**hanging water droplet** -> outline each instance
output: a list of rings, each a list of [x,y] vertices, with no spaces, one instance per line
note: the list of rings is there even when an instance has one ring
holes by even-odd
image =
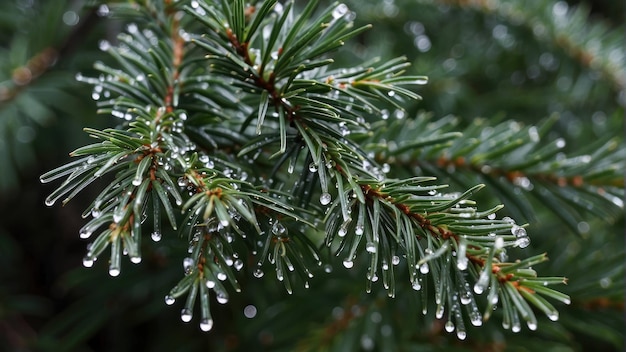
[[[335,19],[337,19],[344,16],[348,11],[348,7],[346,4],[342,3],[338,5],[337,5],[333,11],[332,13],[332,17]]]
[[[520,248],[525,248],[529,246],[530,242],[530,241],[529,237],[519,237],[515,242],[515,246],[519,247]]]
[[[465,256],[459,256],[457,259],[457,268],[462,271],[466,270],[468,266],[468,258]]]
[[[443,315],[444,315],[445,309],[443,305],[438,305],[435,312],[435,315],[437,319],[442,319]]]
[[[151,239],[155,242],[159,242],[161,240],[162,236],[161,232],[155,231],[151,233]]]
[[[174,297],[170,295],[166,295],[165,298],[165,302],[167,305],[171,305],[175,303],[175,299]]]
[[[257,268],[253,273],[253,274],[256,278],[260,278],[264,276],[264,272],[259,268]]]
[[[353,267],[354,266],[354,262],[351,260],[347,259],[343,261],[343,263],[344,267],[349,269]]]
[[[511,331],[515,333],[517,333],[521,331],[521,324],[520,326],[519,322],[514,322],[511,328]]]
[[[200,322],[200,328],[201,330],[206,332],[211,330],[213,326],[213,320],[211,319],[202,319]]]
[[[460,330],[461,329],[457,330],[457,337],[459,340],[463,340],[465,339],[467,335],[466,331]]]
[[[395,254],[392,258],[392,264],[394,265],[398,265],[400,262],[400,257],[396,255]]]
[[[312,162],[309,165],[309,171],[312,172],[317,172],[318,169],[316,164]]]
[[[187,257],[183,259],[183,267],[185,271],[186,272],[187,272],[191,269],[194,264],[195,263],[193,259],[189,257]]]
[[[486,217],[490,220],[494,220],[496,218],[496,214],[494,213],[490,214]]]
[[[323,205],[327,205],[331,202],[332,198],[330,194],[326,192],[325,192],[320,195],[320,203]]]
[[[419,291],[421,289],[421,285],[418,280],[415,280],[412,284],[412,288],[417,291]]]
[[[181,310],[181,320],[186,323],[191,321],[192,317],[192,313],[190,309],[185,308]]]
[[[228,303],[228,296],[227,296],[223,293],[218,293],[216,296],[217,303],[224,304]]]
[[[83,259],[83,265],[88,268],[93,266],[94,260],[94,259],[91,255],[87,254]]]
[[[82,239],[86,239],[90,237],[92,233],[88,228],[82,228],[79,233],[79,237]]]
[[[464,290],[461,294],[460,296],[460,300],[461,304],[466,305],[470,303],[472,298],[471,292],[469,291]]]
[[[218,280],[223,281],[225,281],[227,279],[227,275],[225,273],[221,272],[220,272],[216,275],[218,279]]]
[[[368,242],[366,245],[366,251],[370,253],[376,253],[377,249],[377,247],[375,243],[373,242]]]
[[[109,270],[109,275],[113,277],[115,277],[119,276],[120,272],[120,269],[116,267],[110,267]]]
[[[364,226],[360,224],[357,224],[355,227],[355,234],[359,236],[363,234],[364,232]]]
[[[528,323],[527,321],[527,325],[529,329],[533,331],[537,330],[537,324],[533,322],[529,321]]]
[[[49,197],[45,199],[45,205],[50,206],[54,205],[55,201],[55,200]]]
[[[447,332],[453,332],[455,328],[454,323],[452,321],[448,320],[445,324],[444,327]]]
[[[141,263],[142,259],[140,256],[130,256],[130,261],[135,264],[137,264]]]
[[[559,313],[556,311],[554,311],[548,314],[547,313],[547,317],[552,321],[557,321],[559,318]]]
[[[332,271],[332,266],[330,264],[326,264],[325,266],[324,264],[324,271],[327,273],[331,273]]]
[[[480,275],[479,279],[474,286],[474,292],[477,294],[481,294],[484,292],[488,285],[489,281],[489,274],[485,271],[487,270],[483,270]]]
[[[429,268],[428,263],[425,263],[421,265],[419,269],[422,274],[425,274],[429,273]]]
[[[243,268],[244,264],[242,260],[240,259],[238,259],[234,261],[234,268],[238,271],[239,271]]]
[[[481,326],[482,324],[482,317],[479,311],[477,310],[473,310],[470,314],[470,321],[473,326]]]

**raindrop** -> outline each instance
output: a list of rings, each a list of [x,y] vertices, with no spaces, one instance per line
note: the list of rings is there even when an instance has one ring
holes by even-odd
[[[333,10],[332,15],[333,18],[337,19],[344,16],[348,11],[348,6],[345,4],[341,3]]]
[[[130,260],[133,264],[137,264],[141,263],[142,259],[140,256],[132,256],[131,255]]]
[[[167,305],[171,305],[175,303],[175,299],[174,297],[170,295],[166,295],[165,298],[165,302]]]
[[[332,199],[330,194],[326,192],[325,192],[320,195],[320,203],[323,205],[328,205],[331,201]]]
[[[225,294],[221,293],[218,293],[216,296],[217,303],[224,304],[228,303],[228,298]]]
[[[247,305],[244,309],[244,315],[245,317],[250,319],[255,317],[257,313],[257,308],[253,305]]]
[[[85,228],[84,228],[80,230],[79,237],[82,239],[86,239],[90,237],[92,233],[89,229]]]
[[[155,231],[151,233],[151,239],[155,242],[159,242],[161,240],[162,236],[161,232]]]
[[[259,268],[258,268],[254,271],[253,275],[257,278],[260,278],[264,276],[264,272]]]
[[[466,331],[461,330],[457,330],[457,338],[460,340],[464,340],[466,337],[467,336]]]
[[[83,258],[83,265],[88,268],[93,266],[94,260],[93,256],[87,255]]]
[[[366,245],[366,251],[370,253],[376,253],[377,249],[377,247],[375,243],[373,242],[368,242]]]
[[[111,267],[110,269],[109,267],[109,275],[113,277],[115,277],[119,276],[120,272],[120,269],[115,267]]]
[[[530,242],[530,241],[529,237],[519,237],[515,242],[515,246],[519,247],[520,248],[525,248],[529,246]]]
[[[343,261],[343,263],[344,267],[349,269],[353,267],[354,266],[354,262],[351,260],[347,259]]]
[[[332,266],[330,264],[326,264],[324,267],[324,271],[327,273],[331,273],[332,271]]]
[[[190,322],[192,318],[192,313],[190,309],[185,308],[181,310],[181,320],[184,322]]]
[[[446,331],[449,332],[453,332],[455,328],[454,323],[451,321],[447,321],[444,326]]]
[[[312,172],[317,172],[318,168],[317,170],[317,165],[313,162],[309,164],[309,171]]]
[[[213,326],[213,320],[211,319],[202,319],[200,323],[200,328],[201,330],[206,332],[211,330]]]
[[[394,265],[398,265],[400,262],[400,257],[395,255],[392,258],[392,264]]]
[[[428,263],[425,263],[421,265],[419,269],[422,274],[425,274],[429,273],[429,268]]]
[[[559,319],[559,315],[557,311],[554,311],[548,314],[547,315],[549,319],[553,321],[557,321]]]
[[[482,324],[482,317],[479,311],[477,310],[475,310],[470,313],[470,321],[473,326],[481,326]]]
[[[364,232],[364,226],[359,224],[357,224],[355,228],[355,234],[358,235],[362,235]]]
[[[417,291],[419,291],[421,289],[421,285],[418,280],[415,280],[412,284],[412,288]]]
[[[194,264],[194,260],[192,258],[188,257],[187,257],[183,259],[183,267],[185,271],[185,272],[189,271]]]
[[[240,259],[236,259],[234,263],[234,268],[238,271],[239,271],[243,268],[244,264],[242,260]]]
[[[527,325],[529,329],[534,331],[537,330],[537,324],[533,322],[529,322],[531,321],[527,322]]]

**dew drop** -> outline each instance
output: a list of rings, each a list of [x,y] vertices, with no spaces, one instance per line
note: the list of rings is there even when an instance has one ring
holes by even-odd
[[[529,246],[530,242],[530,241],[529,237],[519,237],[515,242],[515,246],[519,247],[520,248],[525,248]]]
[[[444,326],[446,331],[449,332],[449,333],[454,331],[455,327],[453,322],[451,321],[447,321]]]
[[[186,323],[191,321],[192,317],[192,313],[190,309],[185,308],[181,310],[181,320]]]
[[[482,317],[480,313],[476,310],[477,311],[472,311],[470,314],[470,321],[473,326],[481,326],[482,324]]]
[[[428,263],[425,263],[421,265],[419,269],[422,274],[425,274],[429,273],[429,268]]]
[[[132,263],[137,264],[141,263],[142,259],[140,256],[132,256],[131,255],[130,260]]]
[[[559,318],[559,316],[558,312],[554,311],[555,312],[552,312],[548,314],[547,315],[548,318],[552,321],[557,321]]]
[[[88,267],[86,268],[92,267],[94,262],[94,258],[92,256],[88,255],[86,255],[83,259],[83,266]]]
[[[312,163],[309,164],[309,171],[312,172],[317,172],[318,169],[316,164],[312,162]]]
[[[419,291],[421,288],[421,284],[416,279],[416,281],[412,283],[412,287],[415,291]]]
[[[213,326],[213,320],[211,319],[202,319],[200,323],[200,328],[201,330],[206,332],[211,330]]]
[[[224,304],[228,303],[228,298],[225,294],[221,293],[218,293],[216,296],[217,303]]]
[[[242,260],[240,259],[238,259],[234,261],[234,268],[238,271],[239,271],[243,268],[244,264]]]
[[[377,249],[377,247],[375,243],[373,242],[368,242],[366,245],[366,251],[369,253],[376,253]]]
[[[257,314],[257,308],[253,305],[247,305],[244,309],[244,315],[245,317],[250,319],[254,318]]]
[[[170,295],[166,295],[165,298],[165,302],[167,305],[171,305],[175,303],[175,299],[174,297]]]
[[[332,266],[330,264],[326,264],[324,267],[324,271],[327,273],[331,273],[332,271]]]
[[[320,203],[323,205],[328,205],[331,201],[332,199],[330,194],[326,192],[325,192],[320,195]]]
[[[227,279],[227,275],[225,273],[219,272],[217,275],[218,280],[223,281],[225,281]]]
[[[534,331],[537,330],[537,324],[533,322],[527,322],[527,325],[529,329]]]
[[[80,238],[82,239],[86,239],[90,237],[92,233],[92,232],[87,229],[81,229],[79,235]]]
[[[343,261],[343,263],[344,267],[349,269],[353,267],[354,266],[354,262],[351,260],[346,259],[346,260]]]
[[[348,6],[345,4],[341,3],[334,9],[332,13],[332,17],[335,19],[337,19],[344,16],[348,11]]]
[[[364,229],[363,225],[357,224],[355,227],[355,234],[360,236],[361,235],[364,233]]]
[[[467,338],[467,333],[465,331],[461,330],[457,330],[457,338],[460,340],[465,340],[466,336]]]
[[[115,277],[119,276],[120,272],[120,269],[115,267],[111,267],[110,269],[109,267],[109,275],[113,277]]]
[[[460,300],[461,304],[466,305],[470,303],[471,301],[472,295],[471,297],[471,292],[467,291],[465,291],[461,293]]]
[[[395,254],[392,258],[392,264],[394,265],[398,265],[400,262],[400,257],[396,255]]]
[[[151,239],[155,242],[159,242],[161,240],[162,236],[161,232],[155,231],[151,233]]]
[[[190,269],[194,265],[194,261],[192,258],[188,257],[187,257],[183,259],[183,267],[185,270],[186,271]]]
[[[259,268],[257,268],[253,273],[253,274],[256,278],[260,278],[264,276],[264,272]]]

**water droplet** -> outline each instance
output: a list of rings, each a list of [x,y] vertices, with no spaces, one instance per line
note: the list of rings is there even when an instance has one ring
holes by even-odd
[[[190,322],[192,318],[192,313],[190,309],[185,308],[181,310],[181,320],[184,322]]]
[[[394,265],[398,265],[400,262],[400,257],[396,255],[395,254],[392,258],[392,264]]]
[[[140,256],[132,256],[131,255],[130,260],[132,263],[137,264],[141,263],[142,259]]]
[[[517,226],[513,226],[511,229],[511,233],[515,236],[519,238],[520,237],[526,237],[527,235],[527,233],[525,229],[521,227]]]
[[[201,330],[206,332],[211,330],[213,326],[213,320],[211,319],[202,319],[200,322],[200,328]]]
[[[224,304],[228,303],[228,296],[227,296],[223,293],[218,293],[216,296],[217,303]]]
[[[161,240],[162,236],[161,232],[155,231],[151,233],[151,239],[155,242],[159,242]]]
[[[446,322],[444,327],[447,332],[453,332],[455,328],[454,323],[450,320]]]
[[[223,281],[225,281],[227,279],[227,275],[225,273],[221,272],[220,272],[216,275],[218,279],[218,280]]]
[[[165,298],[165,302],[167,305],[171,305],[175,303],[175,299],[174,297],[170,295],[166,295]]]
[[[370,253],[376,253],[377,249],[377,247],[375,243],[373,242],[368,242],[366,245],[366,251]]]
[[[460,300],[461,304],[466,305],[470,303],[472,299],[472,296],[470,291],[463,291],[460,296]]]
[[[531,321],[527,322],[527,325],[529,329],[533,331],[537,330],[537,324],[533,322],[529,322]]]
[[[115,267],[111,267],[110,269],[109,267],[109,275],[113,277],[115,277],[119,276],[120,272],[120,269]]]
[[[548,314],[547,315],[548,318],[553,321],[557,321],[559,318],[559,313],[556,311],[555,311]]]
[[[443,305],[438,305],[435,312],[435,315],[437,319],[441,319],[443,317],[445,310]]]
[[[479,311],[477,310],[470,312],[470,321],[473,326],[481,326],[482,324],[482,317]]]
[[[463,340],[465,339],[467,335],[465,331],[461,330],[457,330],[457,337],[459,340]]]
[[[328,205],[331,201],[332,199],[330,194],[326,192],[325,192],[320,195],[320,203],[323,205]]]
[[[83,259],[83,265],[88,268],[93,266],[94,260],[94,258],[90,255],[86,255]]]
[[[318,169],[316,164],[312,162],[312,163],[309,164],[309,171],[312,172],[317,172]]]
[[[183,259],[183,267],[186,272],[191,269],[195,262],[192,258],[188,257],[187,257]]]
[[[82,229],[81,229],[79,233],[79,237],[82,239],[86,239],[90,237],[92,233],[89,229],[84,228]]]
[[[238,271],[239,271],[243,268],[244,264],[242,260],[240,259],[238,259],[234,261],[234,268]]]
[[[324,267],[324,271],[327,273],[331,273],[332,271],[332,266],[330,264],[326,264]]]
[[[257,308],[253,305],[247,305],[244,309],[244,315],[245,317],[250,319],[255,317],[257,313]]]
[[[348,11],[348,6],[345,4],[342,3],[336,6],[332,13],[332,17],[335,19],[337,19],[344,16]]]
[[[264,272],[259,268],[258,268],[254,271],[253,275],[257,278],[260,278],[264,276]]]
[[[520,248],[525,248],[529,246],[530,242],[530,241],[529,237],[519,237],[515,242],[515,246],[519,247]]]
[[[349,269],[353,267],[354,266],[354,262],[351,260],[346,259],[346,260],[343,261],[343,263],[344,267]]]
[[[428,263],[425,263],[421,265],[419,269],[422,274],[425,274],[429,273],[429,268]]]
[[[466,270],[468,266],[468,260],[466,256],[459,256],[457,259],[457,268],[462,271]]]
[[[519,323],[514,323],[511,328],[511,331],[515,333],[517,333],[521,331],[521,327]]]
[[[355,234],[360,236],[361,235],[364,233],[364,226],[360,224],[357,224],[355,227]]]

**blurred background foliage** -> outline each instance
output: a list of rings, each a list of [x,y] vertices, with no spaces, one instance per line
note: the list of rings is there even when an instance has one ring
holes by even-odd
[[[529,200],[537,209],[529,231],[533,241],[528,253],[547,252],[552,260],[540,268],[544,274],[565,275],[571,280],[565,289],[575,303],[561,308],[559,323],[540,322],[539,332],[503,333],[496,318],[481,329],[470,329],[468,341],[461,343],[443,330],[443,325],[430,315],[409,314],[415,305],[408,296],[389,301],[384,294],[364,295],[362,273],[348,272],[336,265],[332,275],[317,274],[309,290],[297,290],[291,297],[277,284],[247,278],[244,291],[213,313],[219,323],[209,335],[179,322],[179,311],[163,304],[163,296],[177,280],[179,259],[170,255],[180,243],[165,240],[144,251],[144,264],[127,268],[121,277],[111,280],[101,264],[90,270],[81,266],[85,243],[76,236],[82,224],[78,216],[92,195],[88,192],[63,208],[45,208],[43,200],[50,189],[39,184],[39,175],[69,160],[66,154],[88,140],[81,128],[111,126],[114,120],[96,115],[90,89],[73,79],[78,72],[89,74],[95,61],[109,60],[97,47],[103,38],[112,42],[124,24],[102,17],[107,9],[94,1],[72,0],[8,0],[0,2],[0,351],[97,351],[294,350],[376,350],[433,351],[437,350],[530,351],[540,349],[553,351],[622,350],[624,346],[624,215],[618,214],[608,221],[584,212],[575,232],[535,200]],[[426,110],[434,120],[454,114],[463,128],[479,117],[492,121],[511,119],[534,125],[553,115],[558,117],[550,133],[566,138],[568,151],[577,151],[597,140],[622,135],[626,100],[626,61],[624,47],[624,1],[378,0],[346,0],[359,24],[372,23],[375,27],[351,42],[337,54],[337,60],[345,65],[379,56],[385,59],[405,54],[413,64],[410,74],[427,74],[431,82],[419,91],[425,100],[407,108],[409,117]],[[490,206],[507,201],[492,197],[488,189],[481,192]],[[412,174],[409,165],[399,176]]]

